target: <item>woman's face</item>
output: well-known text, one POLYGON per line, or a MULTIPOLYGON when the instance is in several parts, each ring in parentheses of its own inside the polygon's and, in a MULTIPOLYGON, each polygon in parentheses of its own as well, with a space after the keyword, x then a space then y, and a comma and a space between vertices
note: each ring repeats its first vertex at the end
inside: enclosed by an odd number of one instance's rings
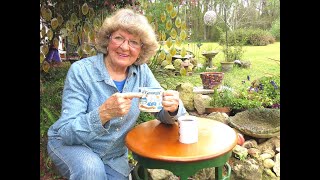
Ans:
POLYGON ((122 68, 126 68, 131 65, 136 61, 139 56, 141 49, 142 44, 140 39, 138 36, 130 34, 128 32, 121 30, 117 30, 111 34, 109 43, 108 48, 108 55, 112 65, 118 67, 122 68))

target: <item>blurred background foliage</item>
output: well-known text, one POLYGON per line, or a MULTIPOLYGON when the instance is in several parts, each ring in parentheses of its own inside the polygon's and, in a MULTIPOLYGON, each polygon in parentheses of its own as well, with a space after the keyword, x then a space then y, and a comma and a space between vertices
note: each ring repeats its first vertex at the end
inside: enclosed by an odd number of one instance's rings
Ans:
POLYGON ((40 0, 40 71, 46 73, 51 66, 44 59, 51 46, 62 44, 61 50, 66 51, 67 56, 75 55, 78 59, 96 54, 94 43, 95 36, 98 29, 102 23, 105 17, 109 15, 116 10, 123 7, 131 8, 147 16, 148 20, 153 26, 162 45, 158 52, 152 60, 150 64, 151 68, 157 68, 164 60, 172 65, 172 56, 178 54, 183 56, 189 54, 186 50, 188 50, 195 47, 181 47, 181 44, 186 44, 190 42, 218 42, 222 45, 225 41, 225 33, 227 29, 230 33, 230 40, 231 45, 236 43, 235 41, 243 36, 247 37, 247 43, 254 45, 268 45, 270 37, 280 40, 280 0, 251 0, 247 1, 223 0, 133 0, 40 0), (214 25, 210 26, 205 24, 203 19, 204 15, 207 11, 214 11, 216 14, 214 25))

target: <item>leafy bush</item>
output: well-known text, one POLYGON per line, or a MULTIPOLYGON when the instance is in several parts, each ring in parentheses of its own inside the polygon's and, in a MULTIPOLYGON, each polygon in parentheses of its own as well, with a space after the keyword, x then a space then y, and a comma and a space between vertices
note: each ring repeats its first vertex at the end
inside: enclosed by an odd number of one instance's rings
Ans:
POLYGON ((140 124, 144 122, 146 122, 150 120, 155 119, 155 117, 152 113, 146 112, 141 112, 139 115, 139 117, 137 121, 136 125, 140 124))
MULTIPOLYGON (((228 32, 228 45, 234 46, 235 45, 244 45, 248 44, 247 40, 248 38, 248 34, 246 29, 237 29, 233 31, 232 30, 229 34, 228 32)), ((225 36, 221 36, 221 38, 219 42, 221 44, 225 44, 226 40, 225 41, 226 37, 225 36)))
MULTIPOLYGON (((247 29, 237 29, 233 31, 231 31, 228 35, 228 44, 231 45, 240 45, 238 44, 244 45, 263 46, 274 43, 275 42, 275 38, 272 33, 271 33, 268 31, 260 29, 249 29, 245 28, 247 29)), ((225 44, 226 40, 225 41, 225 36, 221 36, 219 42, 220 46, 221 45, 225 44)))
POLYGON ((61 67, 54 67, 49 69, 48 73, 42 72, 41 71, 40 78, 40 129, 41 137, 45 136, 49 127, 57 120, 60 114, 61 108, 62 94, 64 83, 65 78, 70 65, 68 62, 61 67))
MULTIPOLYGON (((229 96, 227 96, 222 92, 219 94, 215 92, 213 97, 216 97, 216 100, 212 99, 210 102, 210 106, 224 105, 227 103, 231 109, 248 109, 265 107, 266 108, 280 108, 280 76, 264 76, 252 81, 249 88, 244 84, 245 87, 235 89, 233 93, 229 93, 229 96)), ((250 81, 250 76, 247 76, 248 80, 250 81)))
POLYGON ((227 89, 223 89, 220 91, 219 92, 217 88, 215 88, 213 93, 209 102, 209 105, 212 107, 231 107, 232 103, 232 100, 234 97, 231 91, 227 89))
POLYGON ((280 41, 280 19, 276 19, 276 20, 272 22, 272 26, 269 31, 277 41, 280 41))
POLYGON ((208 104, 212 107, 228 107, 232 109, 246 109, 262 107, 262 103, 259 101, 255 99, 249 99, 248 97, 248 93, 237 93, 232 91, 228 89, 223 89, 220 91, 219 91, 216 89, 215 89, 211 99, 208 104))
POLYGON ((248 43, 255 46, 264 46, 275 42, 275 39, 270 32, 264 30, 258 29, 253 29, 255 30, 250 30, 247 32, 251 34, 249 35, 248 39, 248 43))
POLYGON ((225 56, 225 60, 228 62, 233 62, 234 60, 238 60, 242 59, 244 53, 244 49, 243 51, 242 46, 231 46, 230 48, 230 45, 227 49, 226 46, 223 50, 223 52, 225 56))
POLYGON ((255 80, 251 82, 251 85, 248 91, 250 92, 249 97, 256 100, 260 101, 263 105, 265 107, 269 107, 280 108, 280 76, 266 76, 255 80))
POLYGON ((248 99, 244 97, 240 98, 234 98, 230 107, 232 108, 230 109, 237 109, 242 110, 254 108, 258 108, 262 107, 262 103, 260 101, 256 100, 253 99, 253 100, 248 99))
MULTIPOLYGON (((152 71, 160 69, 159 65, 163 63, 160 62, 167 61, 169 65, 173 65, 173 56, 179 54, 183 57, 187 55, 187 51, 185 47, 183 47, 179 51, 177 47, 181 47, 182 43, 186 40, 187 36, 186 26, 187 28, 186 19, 179 12, 179 4, 171 1, 166 0, 162 2, 150 3, 146 4, 146 16, 150 24, 153 26, 158 38, 157 39, 160 43, 159 49, 155 55, 150 59, 149 66, 152 71)), ((175 69, 180 71, 180 66, 179 69, 175 69)))

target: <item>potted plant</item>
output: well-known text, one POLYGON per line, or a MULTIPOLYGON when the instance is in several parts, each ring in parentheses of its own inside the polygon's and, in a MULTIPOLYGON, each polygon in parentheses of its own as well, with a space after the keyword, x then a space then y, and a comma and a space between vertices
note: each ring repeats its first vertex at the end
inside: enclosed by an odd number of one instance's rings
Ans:
POLYGON ((242 57, 244 52, 241 45, 236 45, 238 46, 230 46, 232 47, 224 46, 226 47, 222 50, 225 56, 225 60, 220 62, 221 63, 221 67, 222 71, 226 71, 224 72, 231 70, 233 67, 235 59, 236 60, 240 60, 242 57))
POLYGON ((239 112, 249 109, 255 108, 259 108, 263 107, 263 102, 253 94, 251 93, 245 88, 244 89, 240 88, 234 95, 231 104, 230 102, 231 111, 230 115, 232 116, 239 112))
POLYGON ((224 73, 222 72, 202 72, 201 74, 200 72, 200 77, 202 81, 203 87, 203 89, 212 89, 216 88, 220 86, 224 77, 224 73))
POLYGON ((229 115, 231 110, 231 106, 233 101, 234 96, 232 91, 228 89, 223 89, 219 91, 219 89, 215 87, 214 92, 209 102, 209 107, 206 107, 205 109, 206 113, 217 112, 223 112, 229 115))
POLYGON ((249 109, 256 108, 263 108, 263 103, 259 99, 253 98, 249 96, 248 92, 243 92, 237 93, 231 90, 225 88, 220 90, 217 88, 215 88, 211 98, 209 102, 209 106, 205 108, 206 113, 217 112, 224 112, 229 115, 232 116, 239 112, 249 109))
POLYGON ((263 107, 261 102, 255 99, 250 100, 250 99, 243 98, 237 97, 239 98, 234 98, 231 103, 230 107, 231 109, 230 116, 232 116, 239 112, 254 108, 261 108, 263 107))

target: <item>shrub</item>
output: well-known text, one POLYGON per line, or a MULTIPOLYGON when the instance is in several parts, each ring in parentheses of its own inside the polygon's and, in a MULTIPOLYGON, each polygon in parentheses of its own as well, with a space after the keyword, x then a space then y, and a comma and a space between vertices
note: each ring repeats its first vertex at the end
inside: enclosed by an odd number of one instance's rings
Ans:
POLYGON ((59 67, 54 67, 49 69, 48 73, 44 73, 44 72, 40 74, 40 108, 41 106, 40 113, 40 125, 41 137, 45 136, 49 127, 57 120, 60 114, 61 108, 62 93, 63 89, 64 83, 65 78, 70 65, 71 64, 67 63, 63 65, 65 66, 59 67))
POLYGON ((209 102, 209 105, 212 107, 230 107, 232 103, 232 99, 234 98, 232 91, 231 91, 227 89, 223 89, 220 91, 216 88, 215 88, 213 93, 209 102))
POLYGON ((225 60, 228 62, 233 62, 235 60, 239 60, 243 57, 244 51, 242 47, 243 46, 230 46, 227 48, 226 49, 226 45, 223 50, 223 52, 225 56, 225 60))
POLYGON ((266 107, 275 107, 279 108, 280 106, 280 76, 267 76, 259 78, 253 81, 252 81, 251 85, 249 89, 250 94, 250 98, 255 99, 261 102, 262 102, 263 106, 266 107))
POLYGON ((280 41, 280 19, 276 19, 276 20, 272 22, 272 26, 269 31, 277 41, 280 41))
MULTIPOLYGON (((245 45, 249 43, 247 42, 248 36, 245 29, 236 29, 238 30, 230 31, 228 34, 228 45, 234 46, 235 45, 245 45)), ((225 34, 223 34, 220 36, 219 43, 221 45, 227 44, 226 43, 226 39, 225 34)))
POLYGON ((140 112, 139 117, 137 121, 136 125, 140 124, 144 122, 146 122, 150 120, 155 119, 155 117, 152 113, 146 112, 140 112))
POLYGON ((225 89, 219 91, 216 89, 215 89, 210 101, 209 100, 209 105, 212 107, 228 107, 232 109, 245 109, 258 108, 262 107, 262 103, 257 99, 250 99, 250 96, 248 96, 249 93, 245 91, 244 90, 244 94, 242 90, 238 91, 243 93, 238 93, 231 91, 233 90, 225 89))
POLYGON ((238 98, 234 98, 231 105, 231 109, 235 109, 244 110, 254 108, 258 108, 262 107, 262 103, 260 101, 256 100, 253 99, 253 100, 248 99, 244 97, 240 97, 238 98))
MULTIPOLYGON (((236 29, 238 30, 231 31, 228 35, 228 44, 231 45, 240 45, 238 44, 244 45, 263 46, 274 43, 275 42, 275 38, 271 32, 260 29, 236 29)), ((220 45, 225 44, 226 40, 225 41, 225 36, 221 36, 219 42, 220 45)))
POLYGON ((247 32, 251 34, 249 35, 248 36, 248 43, 255 46, 264 46, 275 42, 275 40, 271 33, 270 33, 267 31, 259 29, 252 29, 247 32))

